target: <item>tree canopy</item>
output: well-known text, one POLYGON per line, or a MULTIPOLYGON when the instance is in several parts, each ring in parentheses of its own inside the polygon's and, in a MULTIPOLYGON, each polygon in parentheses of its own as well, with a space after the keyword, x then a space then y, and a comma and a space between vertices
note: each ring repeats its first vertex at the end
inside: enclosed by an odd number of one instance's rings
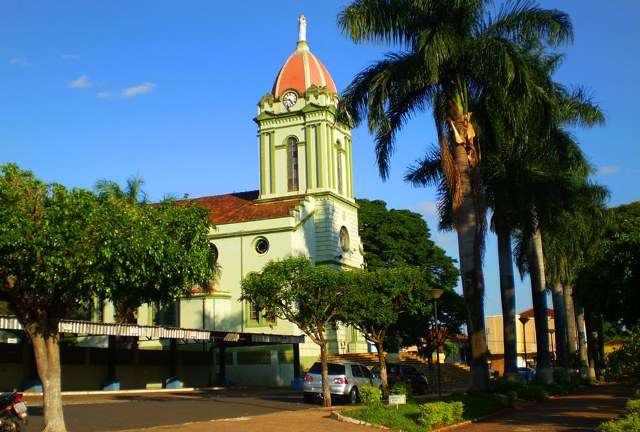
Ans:
POLYGON ((439 288, 454 288, 459 274, 454 264, 455 260, 445 254, 443 249, 437 246, 430 237, 430 231, 425 221, 420 214, 407 210, 388 209, 384 201, 376 200, 358 199, 359 211, 359 231, 363 245, 365 262, 368 270, 375 270, 380 268, 398 266, 414 266, 426 270, 435 277, 439 288))
POLYGON ((636 201, 627 205, 612 208, 608 210, 608 223, 601 233, 601 237, 591 244, 577 277, 576 286, 576 293, 581 304, 594 307, 601 311, 605 320, 615 324, 621 324, 629 328, 640 324, 640 311, 637 307, 640 303, 640 202, 636 201))
POLYGON ((68 189, 59 184, 45 184, 29 172, 10 164, 0 167, 0 300, 7 301, 10 308, 17 316, 33 343, 38 371, 44 390, 45 431, 65 431, 60 394, 59 322, 95 298, 102 298, 136 307, 145 302, 168 302, 180 296, 189 295, 194 285, 205 285, 214 275, 210 265, 208 234, 211 226, 206 209, 189 204, 179 205, 168 201, 157 205, 138 205, 125 199, 102 197, 83 189, 68 189))
POLYGON ((388 330, 398 322, 401 317, 407 315, 413 316, 425 314, 430 297, 428 290, 434 284, 426 270, 416 267, 395 267, 381 268, 370 271, 352 271, 346 274, 348 282, 340 307, 340 321, 352 326, 362 333, 367 340, 375 344, 379 357, 384 398, 388 397, 389 391, 386 370, 384 348, 388 330))

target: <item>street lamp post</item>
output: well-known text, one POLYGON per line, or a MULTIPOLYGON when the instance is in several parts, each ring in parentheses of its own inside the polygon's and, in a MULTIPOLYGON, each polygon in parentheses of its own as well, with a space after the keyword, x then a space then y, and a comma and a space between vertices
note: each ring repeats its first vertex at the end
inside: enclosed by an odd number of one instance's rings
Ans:
POLYGON ((438 394, 439 398, 442 397, 442 385, 441 372, 439 350, 439 325, 438 321, 437 300, 441 297, 444 292, 444 289, 432 288, 428 290, 428 291, 434 303, 434 320, 435 326, 436 348, 436 358, 437 372, 438 390, 438 394))
POLYGON ((524 364, 526 368, 527 366, 527 356, 526 335, 526 324, 530 319, 531 318, 521 316, 518 320, 522 323, 523 329, 523 336, 524 356, 524 364))

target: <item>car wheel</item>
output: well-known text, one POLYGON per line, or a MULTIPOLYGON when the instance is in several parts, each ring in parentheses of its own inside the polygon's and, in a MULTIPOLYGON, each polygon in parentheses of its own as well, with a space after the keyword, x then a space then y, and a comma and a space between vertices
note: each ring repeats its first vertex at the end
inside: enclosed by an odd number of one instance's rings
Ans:
POLYGON ((349 393, 348 397, 348 401, 350 404, 354 404, 358 403, 359 398, 358 391, 356 387, 353 387, 349 393))

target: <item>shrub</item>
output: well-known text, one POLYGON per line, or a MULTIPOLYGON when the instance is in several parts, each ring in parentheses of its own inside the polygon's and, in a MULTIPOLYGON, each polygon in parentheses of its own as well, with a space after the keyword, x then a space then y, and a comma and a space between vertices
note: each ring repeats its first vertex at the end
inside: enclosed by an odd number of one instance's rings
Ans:
POLYGON ((607 357, 607 368, 605 372, 607 380, 629 382, 635 385, 640 385, 640 325, 629 331, 622 347, 610 353, 607 357))
POLYGON ((633 400, 629 400, 626 404, 626 407, 627 411, 631 414, 640 415, 640 399, 631 399, 633 400))
POLYGON ((640 415, 636 414, 632 414, 627 417, 622 419, 608 421, 602 424, 595 429, 596 432, 635 432, 640 431, 640 415))
POLYGON ((545 400, 549 398, 549 394, 544 386, 540 385, 531 384, 523 387, 518 393, 519 397, 523 399, 541 401, 545 400))
POLYGON ((588 379, 583 378, 578 372, 572 372, 570 375, 570 385, 574 387, 577 387, 584 384, 588 383, 588 379))
POLYGON ((553 378, 555 383, 563 384, 567 384, 571 381, 571 377, 569 372, 566 368, 557 367, 553 369, 553 378))
POLYGON ((517 381, 509 380, 505 377, 501 377, 496 379, 492 390, 496 393, 500 393, 505 394, 511 391, 515 391, 517 392, 524 387, 523 383, 517 381))
POLYGON ((635 390, 633 398, 634 397, 636 399, 640 399, 640 388, 639 388, 635 390))
POLYGON ((464 407, 463 403, 459 401, 451 402, 445 402, 440 401, 436 402, 426 403, 419 406, 419 411, 418 422, 426 426, 428 431, 429 430, 435 427, 439 427, 457 423, 463 420, 463 415, 464 407))
POLYGON ((381 391, 377 387, 371 386, 364 386, 359 389, 360 397, 362 403, 368 407, 376 406, 381 404, 381 391))
POLYGON ((390 392, 392 394, 398 395, 402 395, 403 394, 407 396, 407 398, 411 396, 412 394, 412 390, 411 386, 406 383, 402 382, 398 382, 391 387, 390 392))

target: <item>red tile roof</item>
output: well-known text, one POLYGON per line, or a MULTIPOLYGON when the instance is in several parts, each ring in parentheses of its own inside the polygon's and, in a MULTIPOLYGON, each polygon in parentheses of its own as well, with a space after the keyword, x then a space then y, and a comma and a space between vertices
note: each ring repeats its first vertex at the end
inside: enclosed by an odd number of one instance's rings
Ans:
MULTIPOLYGON (((534 316, 534 312, 533 308, 527 310, 520 313, 520 317, 531 318, 535 318, 534 316)), ((548 318, 554 318, 554 310, 548 308, 547 310, 547 314, 548 318)))
POLYGON ((286 199, 282 199, 266 202, 256 202, 259 195, 259 191, 249 191, 213 196, 209 196, 191 199, 189 201, 202 205, 210 210, 209 220, 216 225, 261 220, 289 216, 292 209, 301 202, 301 198, 286 199))

